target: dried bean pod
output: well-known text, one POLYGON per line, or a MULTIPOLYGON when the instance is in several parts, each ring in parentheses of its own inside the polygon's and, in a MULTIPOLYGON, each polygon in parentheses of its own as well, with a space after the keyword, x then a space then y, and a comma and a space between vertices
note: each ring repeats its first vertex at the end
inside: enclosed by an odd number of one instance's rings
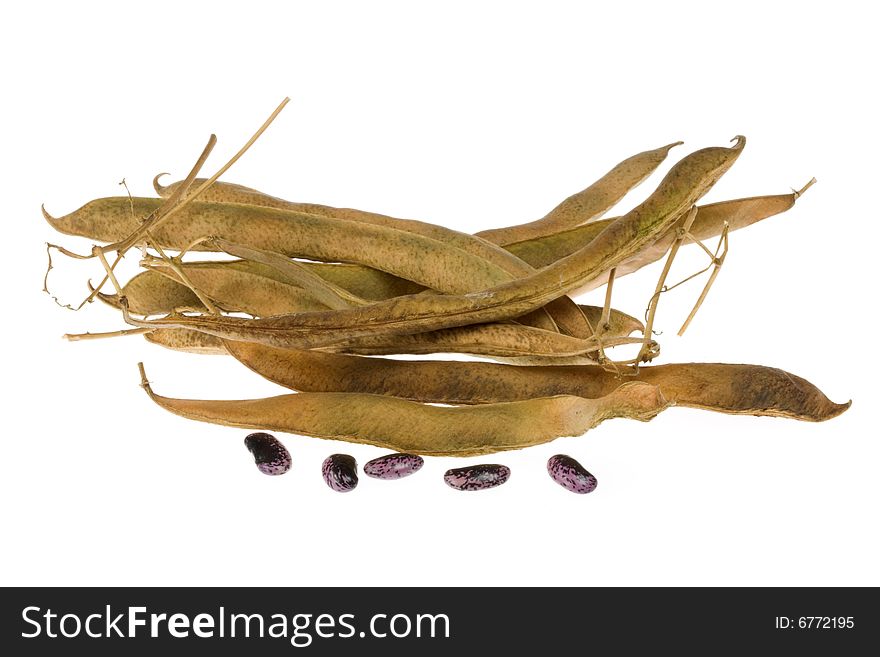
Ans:
MULTIPOLYGON (((323 348, 326 351, 365 355, 447 353, 467 353, 493 357, 505 357, 509 358, 539 356, 552 358, 559 357, 584 357, 585 362, 595 362, 596 340, 582 339, 533 327, 507 323, 486 323, 407 335, 380 335, 360 337, 323 348)), ((604 344, 625 344, 639 341, 634 339, 610 337, 604 344)))
POLYGON ((642 367, 622 377, 598 366, 538 365, 527 367, 478 362, 423 361, 357 357, 313 351, 283 350, 252 343, 226 341, 228 352, 253 371, 278 384, 304 392, 335 392, 381 394, 430 403, 459 404, 485 404, 563 395, 596 398, 609 394, 624 381, 643 381, 659 387, 665 398, 676 404, 727 413, 776 416, 809 421, 823 421, 837 416, 849 408, 849 403, 838 404, 831 401, 814 385, 802 378, 779 369, 757 365, 698 363, 642 367))
MULTIPOLYGON (((518 324, 494 324, 490 323, 402 336, 371 336, 342 343, 333 347, 333 351, 371 355, 398 353, 468 353, 497 358, 548 358, 553 360, 545 364, 557 364, 560 357, 574 358, 578 364, 594 363, 596 343, 518 324)), ((313 310, 321 306, 299 288, 287 285, 271 276, 270 268, 246 261, 185 263, 181 265, 191 282, 220 308, 229 312, 242 312, 263 317, 313 310)), ((178 281, 176 274, 166 267, 137 274, 123 289, 132 312, 139 314, 168 314, 187 306, 205 310, 192 292, 178 281)), ((225 353, 218 337, 183 329, 157 329, 149 334, 148 341, 173 349, 202 353, 225 353)), ((361 278, 352 266, 312 263, 302 263, 324 278, 335 277, 348 285, 355 285, 360 279, 372 287, 366 288, 387 298, 394 289, 376 287, 378 270, 361 269, 372 274, 361 278)), ((644 327, 640 321, 612 308, 603 338, 606 347, 644 327)), ((601 307, 580 305, 579 309, 593 326, 599 323, 603 311, 601 307)), ((117 308, 121 307, 115 295, 100 294, 99 298, 117 308)))
MULTIPOLYGON (((617 217, 587 222, 588 217, 579 210, 574 215, 577 221, 552 225, 547 221, 553 213, 538 222, 543 230, 531 238, 517 237, 514 242, 509 234, 500 241, 504 248, 535 268, 542 268, 575 252, 587 244, 617 217), (552 228, 553 232, 547 232, 546 228, 552 228)), ((726 222, 730 232, 749 226, 771 216, 787 211, 815 180, 811 180, 801 190, 787 194, 758 196, 731 200, 698 206, 698 214, 689 232, 699 240, 705 240, 719 235, 726 222)), ((217 182, 203 194, 203 200, 243 203, 293 209, 299 207, 303 211, 356 220, 373 214, 357 210, 330 208, 305 204, 290 203, 235 184, 217 182)), ((661 258, 669 248, 676 231, 676 227, 651 247, 629 261, 616 267, 616 277, 621 277, 661 258)), ((180 183, 164 187, 153 182, 161 196, 168 197, 180 183)), ((571 201, 580 195, 576 195, 560 204, 559 209, 571 205, 571 201)), ((594 287, 603 283, 605 279, 597 279, 589 287, 594 287)))
MULTIPOLYGON (((439 225, 416 220, 402 219, 367 211, 288 201, 236 184, 217 181, 200 195, 200 201, 208 203, 246 205, 306 214, 329 219, 338 219, 398 230, 428 238, 455 247, 496 265, 515 275, 522 275, 530 272, 531 268, 501 247, 478 236, 463 233, 439 225)), ((166 186, 161 185, 154 178, 154 188, 161 197, 168 198, 179 186, 179 181, 166 186)), ((206 179, 196 179, 195 184, 199 185, 206 179)))
POLYGON ((255 462, 261 473, 268 475, 280 475, 285 473, 290 469, 292 461, 289 453, 282 443, 270 434, 261 432, 248 435, 244 441, 245 445, 254 457, 255 462))
POLYGON ((559 454, 550 458, 547 463, 547 469, 550 476, 554 481, 569 491, 579 494, 586 494, 592 492, 597 486, 597 479, 590 473, 577 461, 570 456, 559 454))
MULTIPOLYGON (((619 163, 600 179, 585 189, 565 199, 540 220, 525 224, 483 231, 478 237, 471 235, 469 241, 453 231, 419 221, 397 219, 384 215, 355 209, 331 207, 312 203, 291 202, 235 183, 216 182, 201 194, 200 199, 207 202, 235 203, 291 210, 391 227, 446 241, 466 250, 470 249, 488 259, 501 257, 486 247, 485 239, 497 245, 521 240, 584 223, 602 214, 618 202, 623 196, 641 183, 663 162, 672 148, 683 142, 676 142, 656 149, 639 153, 619 163)), ((157 181, 164 174, 160 174, 153 179, 153 187, 161 197, 168 198, 180 187, 180 181, 164 186, 157 181)), ((194 183, 197 188, 205 179, 196 179, 194 183)))
MULTIPOLYGON (((365 354, 457 352, 504 356, 580 354, 595 348, 595 344, 578 343, 578 338, 536 328, 532 331, 520 324, 505 324, 502 328, 479 325, 462 330, 452 330, 448 333, 424 333, 397 339, 369 338, 340 345, 340 349, 365 354), (504 348, 498 341, 503 338, 509 348, 504 348), (528 343, 540 351, 531 352, 528 343), (516 342, 522 343, 518 349, 513 346, 516 342)), ((194 286, 224 311, 248 313, 256 317, 267 317, 327 308, 303 290, 273 276, 270 268, 245 261, 225 262, 195 262, 180 265, 194 286)), ((204 311, 204 307, 173 270, 155 262, 151 270, 137 275, 123 289, 132 313, 146 315, 165 314, 188 309, 204 311)), ((643 327, 638 320, 612 308, 609 319, 609 326, 603 335, 607 346, 610 339, 627 336, 643 327)), ((358 276, 349 266, 314 263, 299 263, 330 282, 334 276, 353 286, 358 276)), ((397 291, 407 295, 412 289, 374 286, 377 277, 371 274, 364 279, 374 292, 388 299, 397 291)), ((584 315, 592 326, 597 324, 603 308, 591 306, 577 306, 578 311, 584 315)), ((115 308, 120 308, 117 296, 109 294, 99 294, 99 298, 115 308)), ((365 272, 382 273, 364 268, 365 272)))
MULTIPOLYGON (((238 267, 240 260, 228 263, 207 262, 187 263, 179 265, 193 285, 221 309, 228 312, 243 312, 256 316, 266 317, 281 314, 317 310, 327 310, 326 306, 300 288, 268 275, 270 267, 238 267)), ((180 282, 179 275, 164 264, 150 263, 147 270, 133 277, 122 289, 132 313, 149 315, 185 310, 205 311, 204 307, 191 290, 180 282)), ((97 297, 112 306, 120 307, 117 295, 100 293, 97 297)))
MULTIPOLYGON (((343 343, 327 348, 328 351, 364 355, 451 353, 475 354, 495 359, 508 360, 521 365, 586 365, 595 363, 595 341, 584 340, 535 328, 513 324, 491 323, 402 336, 373 336, 343 343)), ((226 354, 222 339, 208 334, 186 329, 161 328, 147 332, 144 337, 148 341, 170 349, 205 354, 226 354)), ((631 324, 627 325, 628 316, 621 313, 621 332, 610 330, 604 341, 605 346, 628 341, 623 336, 632 332, 631 324)))
POLYGON ((373 478, 389 480, 398 479, 409 476, 421 469, 424 464, 424 460, 418 455, 399 453, 395 453, 376 458, 368 462, 364 466, 364 473, 373 478))
POLYGON ((470 466, 448 470, 444 475, 444 482, 449 486, 457 490, 466 491, 472 491, 483 490, 499 486, 505 483, 510 478, 510 470, 507 466, 496 464, 479 464, 481 465, 470 466))
POLYGON ((153 401, 170 412, 201 421, 260 430, 270 430, 375 445, 392 451, 425 455, 469 456, 522 448, 547 442, 561 436, 580 435, 608 418, 623 417, 648 421, 670 405, 655 386, 637 382, 624 383, 610 394, 598 399, 564 396, 532 399, 507 403, 454 407, 428 405, 380 395, 348 393, 300 393, 252 400, 206 400, 169 398, 154 394, 140 363, 141 385, 153 401))
MULTIPOLYGON (((332 262, 354 262, 372 267, 445 293, 467 293, 511 280, 513 276, 502 267, 461 249, 428 237, 387 227, 290 211, 255 206, 208 203, 194 201, 156 229, 154 239, 161 247, 182 249, 192 246, 193 251, 216 250, 208 243, 193 244, 207 237, 218 237, 233 243, 281 253, 287 256, 332 262)), ((60 232, 110 242, 126 238, 140 227, 139 217, 147 216, 161 207, 162 199, 110 197, 93 200, 67 216, 55 218, 45 213, 46 219, 60 232)), ((504 252, 511 260, 517 258, 504 252)))
MULTIPOLYGON (((584 340, 540 329, 514 324, 494 324, 490 323, 405 336, 373 336, 328 347, 327 351, 366 355, 449 353, 475 354, 492 358, 516 359, 519 364, 557 364, 560 358, 566 358, 566 364, 595 364, 593 353, 596 347, 595 341, 584 340)), ((226 354, 222 339, 208 334, 186 329, 160 328, 145 333, 146 340, 171 349, 205 354, 226 354)), ((621 340, 605 339, 604 344, 615 344, 621 340)))
MULTIPOLYGON (((303 313, 257 320, 228 317, 202 316, 145 321, 126 316, 129 324, 146 327, 171 326, 194 329, 229 339, 252 341, 285 348, 312 348, 328 346, 366 335, 389 334, 407 334, 514 318, 537 309, 600 276, 639 253, 643 248, 653 243, 708 191, 736 160, 745 145, 745 139, 739 136, 732 148, 708 148, 692 153, 674 166, 651 196, 627 214, 614 221, 583 249, 531 275, 484 290, 466 294, 414 295, 345 310, 303 313)), ((53 221, 62 231, 77 223, 69 218, 53 221)))
MULTIPOLYGON (((491 260, 449 242, 387 226, 251 205, 198 202, 187 205, 155 231, 154 240, 162 247, 199 251, 218 249, 204 239, 212 236, 238 245, 293 257, 332 262, 352 262, 376 268, 444 293, 464 294, 484 289, 534 273, 534 269, 500 247, 463 233, 455 233, 469 244, 477 242, 500 257, 491 260)), ((148 216, 160 207, 162 199, 111 197, 93 200, 65 217, 55 218, 44 211, 45 217, 59 232, 89 237, 101 241, 124 239, 139 229, 138 217, 148 216)), ((581 333, 588 327, 571 300, 558 301, 562 293, 546 301, 565 316, 574 329, 583 324, 581 333)), ((545 311, 534 308, 519 315, 529 315, 529 321, 550 330, 557 326, 545 311)))
MULTIPOLYGON (((509 274, 512 279, 535 273, 532 267, 501 247, 481 237, 458 232, 444 227, 420 221, 394 218, 385 215, 357 210, 336 208, 314 204, 299 203, 286 201, 243 186, 226 183, 215 183, 201 195, 201 200, 223 203, 234 203, 304 213, 330 219, 342 219, 396 230, 431 239, 477 257, 509 274)), ((578 311, 574 303, 570 299, 562 297, 549 302, 546 309, 563 332, 574 337, 586 338, 591 334, 590 325, 578 311)), ((551 330, 542 311, 535 315, 528 315, 524 323, 551 330)), ((167 197, 174 193, 180 183, 173 183, 167 187, 160 186, 157 175, 153 184, 160 196, 167 197)), ((664 158, 669 148, 657 150, 663 154, 654 167, 664 158)), ((486 286, 474 286, 470 292, 486 286)))
MULTIPOLYGON (((697 215, 689 231, 692 236, 701 241, 719 236, 726 224, 730 232, 750 226, 772 216, 785 212, 794 206, 795 202, 814 181, 810 181, 802 190, 787 194, 742 198, 698 206, 697 215)), ((536 268, 542 268, 570 255, 586 245, 617 218, 607 218, 542 237, 506 245, 505 247, 536 268)), ((684 222, 684 216, 678 222, 655 242, 616 267, 616 277, 624 276, 660 259, 667 253, 684 222)), ((571 294, 578 294, 603 285, 606 279, 600 277, 575 290, 571 294)))
POLYGON ((331 489, 337 492, 349 492, 355 489, 358 484, 357 465, 355 460, 352 456, 344 454, 333 454, 324 461, 322 465, 322 473, 324 480, 331 489))
MULTIPOLYGON (((191 290, 178 282, 167 277, 158 272, 149 270, 138 273, 122 287, 122 291, 128 303, 129 311, 139 315, 167 314, 176 310, 205 311, 205 307, 191 290)), ((97 298, 117 309, 121 307, 117 295, 102 293, 98 292, 97 298)))
MULTIPOLYGON (((489 323, 403 336, 369 336, 334 345, 330 350, 369 355, 400 353, 467 353, 493 357, 516 358, 527 357, 573 357, 584 363, 595 362, 596 342, 518 324, 489 323)), ((298 287, 288 285, 271 276, 271 268, 244 261, 227 262, 198 262, 180 265, 192 283, 222 309, 229 312, 244 312, 261 318, 325 308, 298 287)), ((137 274, 123 289, 131 310, 139 314, 165 314, 191 306, 204 311, 196 296, 181 283, 173 271, 164 267, 137 274)), ((196 338, 197 332, 174 328, 153 330, 147 340, 168 348, 198 353, 224 353, 219 338, 203 333, 204 339, 196 338)), ((637 319, 612 308, 604 340, 606 346, 644 327, 637 319)), ((601 307, 577 306, 594 326, 603 312, 601 307)), ((323 277, 334 266, 339 267, 336 273, 350 271, 343 265, 325 265, 324 270, 311 268, 323 277)), ((120 308, 116 295, 100 294, 98 298, 115 307, 120 308)))
POLYGON ((503 245, 508 243, 542 236, 563 229, 585 223, 603 214, 617 203, 626 194, 646 179, 665 159, 672 148, 683 143, 676 142, 653 150, 639 153, 619 163, 600 179, 585 189, 567 198, 541 219, 528 223, 483 231, 477 234, 492 242, 503 245))
POLYGON ((328 308, 339 309, 357 305, 367 305, 369 301, 351 293, 342 287, 327 281, 299 262, 277 253, 235 244, 214 237, 211 241, 221 250, 229 255, 251 261, 270 268, 273 274, 280 277, 287 283, 301 289, 328 308))

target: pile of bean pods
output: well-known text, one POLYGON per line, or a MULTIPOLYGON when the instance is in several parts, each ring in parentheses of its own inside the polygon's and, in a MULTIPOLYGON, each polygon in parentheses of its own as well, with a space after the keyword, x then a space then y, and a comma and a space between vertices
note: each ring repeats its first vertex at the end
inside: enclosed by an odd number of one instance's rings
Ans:
MULTIPOLYGON (((792 208, 800 192, 697 204, 738 158, 747 140, 736 136, 731 146, 697 149, 676 162, 646 200, 619 217, 604 217, 626 194, 650 176, 679 142, 633 155, 535 221, 469 235, 436 225, 358 210, 283 200, 240 185, 196 177, 212 142, 186 179, 164 186, 155 178, 156 198, 111 197, 94 200, 65 216, 43 215, 57 232, 89 238, 98 245, 85 256, 51 244, 66 255, 100 260, 106 277, 89 295, 115 307, 129 328, 111 333, 67 336, 76 339, 135 334, 167 349, 228 356, 293 393, 248 400, 175 399, 154 393, 140 364, 142 386, 154 403, 186 418, 231 426, 371 444, 407 455, 474 456, 537 445, 562 436, 579 436, 609 417, 649 420, 673 404, 722 412, 820 421, 835 417, 850 405, 831 402, 817 387, 790 373, 761 365, 702 363, 645 366, 659 354, 652 321, 678 248, 692 243, 706 251, 711 272, 687 325, 725 260, 728 233, 792 208), (614 279, 666 257, 666 263, 652 295, 646 294, 646 322, 611 307, 614 279), (113 271, 122 254, 140 247, 142 271, 124 283, 113 271), (485 360, 392 360, 381 354, 471 354, 485 360), (571 295, 607 285, 603 306, 578 305, 571 295), (637 354, 615 361, 613 354, 628 349, 637 354)), ((549 464, 557 481, 569 489, 595 488, 574 459, 560 455, 549 464)), ((255 433, 247 442, 264 472, 275 473, 290 456, 255 433)), ((353 488, 351 456, 333 455, 324 464, 324 477, 336 490, 353 488)), ((455 486, 462 475, 450 470, 445 481, 455 486)), ((504 472, 491 474, 503 484, 504 472)))

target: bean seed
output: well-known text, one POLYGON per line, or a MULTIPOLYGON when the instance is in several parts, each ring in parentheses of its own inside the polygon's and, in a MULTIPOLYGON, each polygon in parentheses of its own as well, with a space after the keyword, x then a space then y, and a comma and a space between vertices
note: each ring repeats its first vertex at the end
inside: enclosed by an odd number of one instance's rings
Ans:
POLYGON ((420 456, 411 454, 395 453, 373 459, 364 465, 364 473, 371 477, 388 480, 393 479, 397 479, 409 476, 413 474, 422 468, 424 461, 420 456))
POLYGON ((291 457, 287 449, 273 435, 266 433, 252 433, 245 438, 245 445, 254 457, 255 462, 261 473, 268 475, 280 475, 285 473, 291 468, 291 457))
POLYGON ((356 461, 352 456, 344 454, 333 454, 324 461, 322 465, 322 474, 325 481, 330 488, 337 492, 348 492, 354 490, 357 486, 358 482, 357 467, 356 461))
POLYGON ((579 494, 586 494, 592 492, 597 486, 597 479, 590 473, 577 461, 570 456, 559 454, 550 458, 547 463, 547 470, 553 480, 567 490, 579 494))
POLYGON ((444 476, 445 483, 456 490, 471 491, 484 490, 502 485, 509 479, 511 472, 507 466, 495 464, 482 464, 478 465, 448 470, 444 476))

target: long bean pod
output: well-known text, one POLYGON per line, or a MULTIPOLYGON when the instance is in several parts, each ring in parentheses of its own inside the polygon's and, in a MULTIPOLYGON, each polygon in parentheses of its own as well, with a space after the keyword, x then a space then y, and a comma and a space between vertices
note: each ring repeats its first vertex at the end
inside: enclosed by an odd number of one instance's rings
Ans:
POLYGON ((228 341, 226 345, 228 352, 250 369, 267 379, 294 390, 305 392, 340 392, 382 394, 423 402, 453 404, 495 403, 558 395, 572 395, 595 399, 608 394, 624 381, 643 381, 659 387, 665 398, 677 405, 737 414, 765 415, 815 421, 827 420, 841 414, 850 405, 831 402, 819 389, 804 379, 779 369, 756 365, 703 363, 671 364, 639 368, 637 374, 621 376, 597 366, 545 366, 523 367, 491 363, 443 361, 407 361, 350 356, 312 351, 283 350, 250 343, 228 341))
MULTIPOLYGON (((697 240, 706 240, 720 235, 726 223, 730 232, 747 227, 764 219, 789 210, 803 191, 786 194, 751 197, 698 206, 698 212, 689 232, 697 240)), ((577 251, 594 239, 613 219, 601 219, 579 227, 538 238, 509 244, 505 247, 535 267, 542 268, 577 251)), ((616 277, 626 275, 662 258, 666 254, 677 235, 677 230, 683 219, 656 241, 625 262, 616 267, 616 277)), ((573 293, 579 293, 599 286, 604 283, 604 279, 598 278, 589 282, 573 293)), ((692 240, 686 237, 685 244, 692 240)))
MULTIPOLYGON (((659 148, 639 153, 619 163, 600 179, 585 189, 565 199, 541 219, 524 224, 483 231, 477 234, 483 244, 482 256, 492 258, 484 246, 486 242, 501 245, 533 238, 573 227, 596 218, 612 207, 627 193, 644 181, 665 159, 672 148, 683 142, 676 142, 659 148)), ((292 202, 234 183, 217 182, 200 194, 200 198, 205 201, 243 204, 299 211, 322 216, 341 218, 387 226, 418 233, 437 239, 451 239, 439 231, 446 230, 425 222, 394 218, 376 213, 349 208, 340 208, 311 203, 292 202)), ((161 174, 153 179, 153 186, 160 197, 167 198, 176 192, 180 185, 179 181, 164 187, 158 182, 161 174)), ((462 241, 452 242, 464 249, 462 241)), ((195 184, 200 185, 204 180, 196 179, 195 184)))
MULTIPOLYGON (((411 335, 393 336, 368 336, 338 345, 338 349, 353 353, 372 354, 409 353, 420 354, 444 352, 511 358, 546 358, 575 357, 587 362, 594 361, 598 343, 593 339, 586 340, 526 326, 490 323, 411 335)), ((189 279, 226 312, 242 312, 261 317, 320 309, 322 305, 302 290, 271 277, 274 272, 265 266, 245 261, 199 262, 180 265, 189 279)), ((166 266, 137 274, 123 288, 129 307, 135 312, 146 314, 162 314, 188 308, 203 310, 198 300, 166 266)), ((203 339, 184 329, 158 329, 146 335, 146 340, 174 349, 204 353, 226 353, 218 339, 205 333, 203 339)), ((612 308, 602 342, 608 346, 644 327, 639 320, 612 308)), ((598 325, 603 309, 595 306, 579 306, 592 325, 598 325)), ((101 294, 99 298, 119 308, 117 296, 101 294)))
MULTIPOLYGON (((257 206, 193 202, 159 227, 154 234, 155 241, 164 248, 210 251, 214 249, 204 238, 216 237, 238 244, 295 257, 331 262, 345 262, 366 265, 445 293, 466 293, 510 280, 513 276, 499 266, 459 248, 424 236, 383 226, 257 206)), ((162 199, 111 197, 91 201, 68 215, 57 218, 45 213, 46 220, 60 232, 108 242, 123 238, 138 229, 139 217, 148 215, 160 206, 162 199)))
MULTIPOLYGON (((585 340, 523 325, 502 323, 487 323, 415 334, 366 336, 323 348, 329 352, 366 355, 454 353, 476 355, 524 364, 546 364, 550 363, 583 364, 595 363, 598 344, 595 340, 585 340)), ((144 337, 149 341, 172 349, 215 354, 226 354, 222 339, 206 333, 181 328, 157 328, 147 332, 144 337)), ((638 339, 625 337, 635 329, 619 328, 620 334, 608 332, 603 336, 603 345, 608 346, 642 342, 638 339)))
POLYGON ((585 189, 567 198, 541 219, 528 223, 483 231, 476 234, 499 245, 535 238, 550 234, 585 223, 602 215, 642 182, 663 162, 672 148, 684 142, 676 142, 656 149, 639 153, 619 163, 601 178, 585 189))
POLYGON ((141 384, 151 399, 164 409, 187 418, 229 426, 283 432, 373 445, 404 453, 443 456, 472 456, 522 448, 544 443, 559 437, 580 435, 607 419, 621 417, 647 421, 669 406, 657 387, 639 382, 626 383, 598 400, 566 395, 506 403, 451 407, 433 406, 387 396, 349 393, 300 393, 253 400, 196 400, 168 398, 154 393, 141 367, 141 384))
MULTIPOLYGON (((158 228, 154 236, 160 247, 201 251, 218 249, 209 237, 253 249, 328 262, 341 262, 365 265, 444 293, 470 293, 532 273, 534 268, 502 249, 466 234, 448 231, 461 238, 453 243, 383 225, 260 206, 223 203, 193 202, 158 228), (487 248, 466 250, 456 245, 463 241, 467 244, 478 243, 487 248), (486 251, 504 256, 486 259, 486 251)), ((159 207, 162 199, 112 197, 92 201, 70 214, 56 219, 44 211, 45 220, 61 232, 112 242, 127 237, 140 226, 138 217, 148 215, 159 207)), ((589 326, 572 302, 557 295, 549 309, 570 334, 589 338, 589 326)), ((536 307, 521 321, 555 331, 556 323, 536 307)))
POLYGON ((290 348, 312 348, 326 346, 362 336, 381 334, 406 334, 514 318, 541 307, 548 302, 581 286, 631 258, 670 228, 733 164, 744 147, 745 139, 739 136, 732 148, 709 148, 694 152, 675 165, 648 199, 625 215, 612 222, 594 239, 579 251, 529 276, 478 292, 461 295, 427 295, 406 296, 349 310, 303 313, 259 320, 224 317, 188 317, 145 321, 127 316, 127 320, 134 326, 191 328, 222 337, 290 348))

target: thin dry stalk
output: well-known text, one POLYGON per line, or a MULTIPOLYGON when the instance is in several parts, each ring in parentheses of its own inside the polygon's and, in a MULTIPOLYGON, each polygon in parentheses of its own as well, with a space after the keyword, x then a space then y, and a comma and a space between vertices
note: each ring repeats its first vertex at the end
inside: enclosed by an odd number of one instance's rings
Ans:
POLYGON ((141 328, 133 328, 107 332, 103 332, 76 334, 63 334, 63 339, 70 341, 81 341, 103 339, 133 335, 139 335, 151 333, 151 329, 141 328))
POLYGON ((725 224, 718 246, 712 258, 712 264, 714 268, 696 303, 678 332, 678 336, 682 336, 688 327, 703 303, 721 268, 726 258, 729 248, 728 231, 729 233, 729 225, 725 224), (720 256, 718 255, 719 249, 723 246, 723 250, 720 256))
POLYGON ((679 230, 678 235, 671 248, 665 264, 657 283, 654 294, 649 302, 644 333, 645 342, 637 357, 637 362, 641 362, 647 357, 649 349, 648 345, 652 335, 653 324, 660 294, 666 290, 665 282, 677 253, 697 215, 697 209, 695 205, 690 209, 683 225, 679 230))

